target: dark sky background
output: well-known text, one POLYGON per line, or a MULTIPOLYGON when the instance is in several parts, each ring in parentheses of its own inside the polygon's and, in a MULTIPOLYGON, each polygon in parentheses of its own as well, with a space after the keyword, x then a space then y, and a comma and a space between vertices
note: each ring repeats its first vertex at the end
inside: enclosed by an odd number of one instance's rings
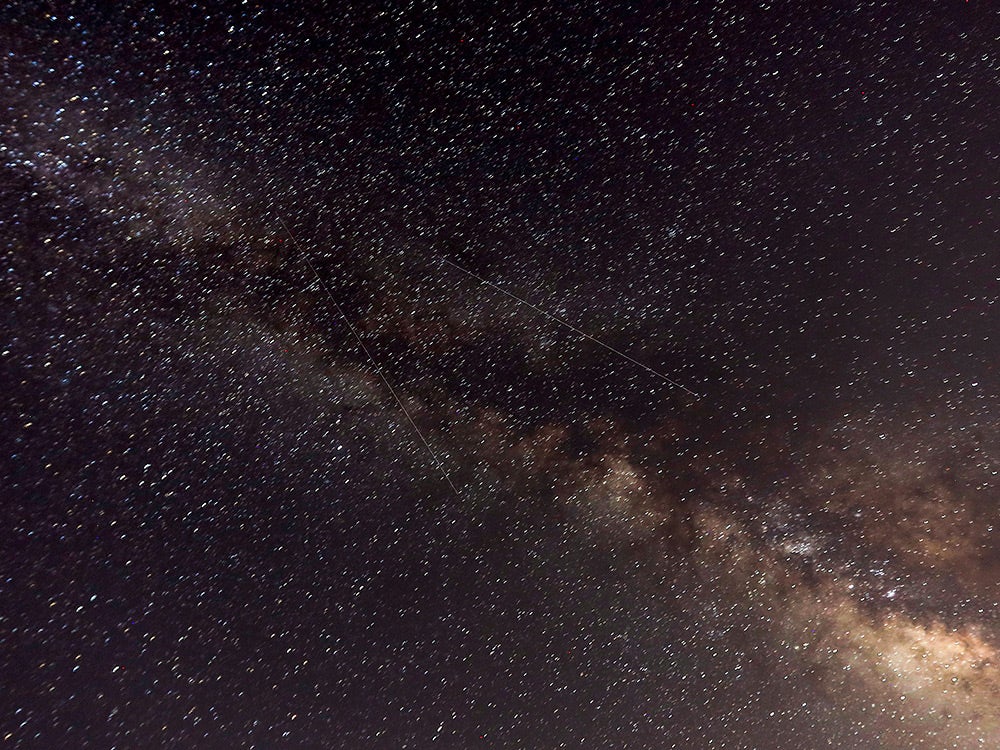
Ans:
POLYGON ((1000 435, 998 193, 1000 23, 991 4, 977 0, 851 8, 839 3, 554 3, 269 4, 13 2, 0 11, 0 468, 0 747, 27 749, 623 748, 951 750, 1000 747, 1000 435), (698 393, 697 398, 441 262, 443 257, 566 320, 698 393), (358 331, 454 485, 453 492, 346 323, 358 331), (307 255, 345 314, 341 316, 305 263, 307 255))

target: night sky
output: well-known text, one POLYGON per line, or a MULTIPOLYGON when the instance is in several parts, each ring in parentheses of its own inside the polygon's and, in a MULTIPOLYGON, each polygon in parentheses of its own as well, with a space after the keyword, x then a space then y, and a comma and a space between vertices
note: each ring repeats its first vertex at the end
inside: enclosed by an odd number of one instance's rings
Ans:
POLYGON ((5 3, 0 22, 0 746, 27 750, 290 749, 994 750, 1000 746, 1000 261, 998 242, 1000 18, 991 2, 817 3, 565 3, 421 3, 5 3), (538 312, 534 305, 628 356, 620 356, 538 312))

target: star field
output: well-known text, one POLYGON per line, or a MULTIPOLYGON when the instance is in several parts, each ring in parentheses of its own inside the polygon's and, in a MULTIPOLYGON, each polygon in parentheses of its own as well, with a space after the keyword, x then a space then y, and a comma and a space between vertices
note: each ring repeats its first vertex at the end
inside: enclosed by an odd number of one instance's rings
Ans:
POLYGON ((12 3, 0 11, 0 390, 0 676, 0 748, 630 748, 962 750, 1000 745, 1000 504, 999 257, 997 253, 997 13, 982 2, 848 9, 827 5, 516 3, 496 9, 428 3, 12 3), (499 291, 527 301, 642 363, 618 356, 499 291))

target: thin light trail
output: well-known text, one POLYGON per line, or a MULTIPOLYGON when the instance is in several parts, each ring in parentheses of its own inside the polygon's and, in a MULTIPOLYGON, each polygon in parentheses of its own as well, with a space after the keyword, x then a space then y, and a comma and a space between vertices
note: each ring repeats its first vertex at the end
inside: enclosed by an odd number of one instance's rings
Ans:
POLYGON ((530 308, 565 327, 586 339, 595 343, 607 350, 633 363, 648 372, 656 376, 672 386, 682 390, 694 397, 700 399, 701 395, 666 375, 637 360, 621 350, 611 346, 564 320, 554 315, 526 300, 506 290, 494 283, 455 263, 442 256, 436 256, 443 262, 514 300, 530 308))
POLYGON ((384 374, 383 370, 364 342, 359 333, 329 288, 312 263, 308 254, 281 217, 277 216, 279 221, 294 245, 301 254, 307 265, 343 320, 347 325, 361 349, 390 393, 432 459, 440 473, 456 496, 461 500, 461 494, 449 476, 442 463, 433 449, 412 417, 398 394, 384 374))

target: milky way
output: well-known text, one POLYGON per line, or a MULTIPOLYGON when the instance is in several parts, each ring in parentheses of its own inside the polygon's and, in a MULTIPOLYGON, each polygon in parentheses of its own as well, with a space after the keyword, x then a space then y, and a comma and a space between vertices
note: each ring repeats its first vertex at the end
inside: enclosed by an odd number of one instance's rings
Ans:
POLYGON ((1000 746, 1000 504, 1000 380, 997 372, 1000 272, 996 250, 997 64, 995 13, 978 3, 870 10, 685 6, 661 11, 576 2, 512 6, 503 12, 425 5, 289 4, 122 6, 16 3, 0 12, 0 241, 3 245, 0 608, 0 744, 16 748, 742 748, 758 750, 991 748, 1000 746), (691 390, 686 391, 514 300, 521 297, 691 390))

